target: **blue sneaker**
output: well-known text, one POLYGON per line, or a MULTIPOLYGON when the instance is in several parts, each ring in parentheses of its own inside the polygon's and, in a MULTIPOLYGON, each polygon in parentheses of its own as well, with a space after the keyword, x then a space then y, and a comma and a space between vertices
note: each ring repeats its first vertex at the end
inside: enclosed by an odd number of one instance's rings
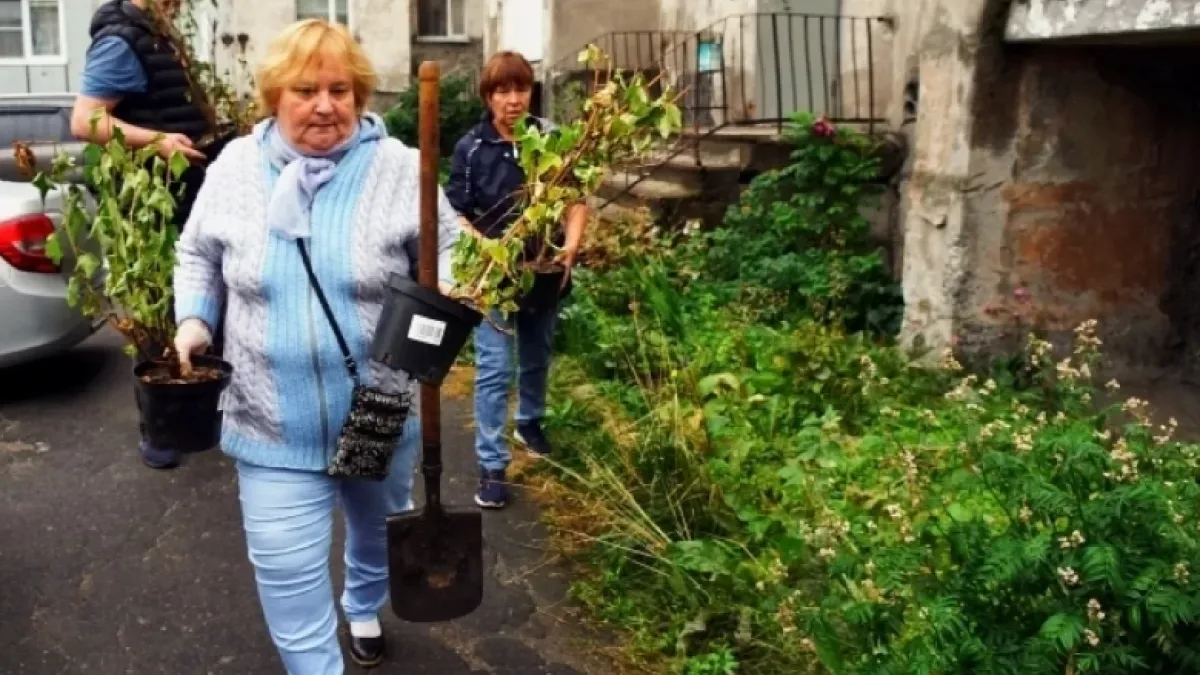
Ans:
POLYGON ((542 428, 540 421, 536 420, 518 422, 514 435, 514 440, 526 448, 532 458, 537 459, 548 457, 552 454, 552 447, 542 428))
POLYGON ((500 509, 506 506, 510 496, 509 490, 504 470, 497 470, 489 471, 481 468, 481 476, 478 490, 475 496, 475 501, 480 507, 490 509, 500 509))
POLYGON ((157 448, 153 447, 146 441, 142 440, 139 447, 140 454, 144 463, 151 468, 163 470, 177 468, 180 463, 180 453, 174 450, 157 448))

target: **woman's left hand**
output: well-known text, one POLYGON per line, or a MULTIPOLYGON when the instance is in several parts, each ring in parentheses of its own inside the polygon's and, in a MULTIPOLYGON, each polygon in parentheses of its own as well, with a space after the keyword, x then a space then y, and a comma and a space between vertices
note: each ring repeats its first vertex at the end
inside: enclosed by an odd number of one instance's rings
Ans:
POLYGON ((564 248, 556 257, 555 262, 563 268, 564 274, 560 289, 564 289, 570 281, 573 269, 578 253, 578 248, 564 248))

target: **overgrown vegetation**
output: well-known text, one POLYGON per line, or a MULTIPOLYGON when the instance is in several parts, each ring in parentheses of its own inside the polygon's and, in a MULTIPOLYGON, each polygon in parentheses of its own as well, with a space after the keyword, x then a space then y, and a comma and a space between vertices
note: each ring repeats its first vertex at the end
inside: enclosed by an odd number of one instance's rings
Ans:
POLYGON ((885 265, 882 251, 871 243, 870 224, 862 213, 863 206, 883 192, 878 182, 880 163, 877 145, 869 136, 837 128, 826 122, 804 120, 787 128, 787 138, 796 145, 789 164, 781 170, 768 172, 754 180, 737 207, 729 210, 724 226, 706 238, 697 254, 703 273, 714 280, 735 281, 781 295, 774 319, 799 310, 826 323, 841 323, 850 329, 892 334, 898 330, 902 312, 900 290, 885 265))
POLYGON ((565 456, 536 472, 560 543, 584 571, 575 594, 601 617, 630 635, 629 653, 654 669, 689 675, 811 673, 881 674, 944 673, 1190 673, 1200 671, 1194 636, 1200 601, 1189 574, 1200 562, 1198 448, 1174 440, 1175 421, 1154 422, 1144 400, 1098 409, 1100 352, 1094 321, 1080 326, 1071 351, 1057 355, 1048 343, 1031 336, 1021 354, 988 372, 969 373, 947 352, 938 368, 921 368, 885 338, 899 309, 865 239, 858 236, 858 204, 868 159, 836 158, 862 142, 801 118, 793 166, 760 180, 719 230, 707 235, 688 229, 668 242, 648 226, 636 236, 620 235, 600 270, 581 271, 575 300, 564 310, 551 422, 565 456), (782 189, 789 195, 776 205, 756 203, 763 193, 782 189), (769 262, 756 269, 750 249, 769 262), (808 244, 787 244, 793 234, 808 244))

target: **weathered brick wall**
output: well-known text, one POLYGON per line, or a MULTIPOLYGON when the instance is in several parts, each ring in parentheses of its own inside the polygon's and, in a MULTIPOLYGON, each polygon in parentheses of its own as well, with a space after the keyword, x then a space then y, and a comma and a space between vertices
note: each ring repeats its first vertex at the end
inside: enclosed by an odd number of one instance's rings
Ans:
POLYGON ((1188 266, 1196 234, 1195 199, 1200 183, 1200 125, 1196 123, 1200 97, 1189 84, 1198 60, 1185 52, 1095 47, 1008 48, 981 88, 972 141, 972 174, 964 191, 971 235, 967 244, 971 265, 958 303, 961 335, 966 346, 1015 347, 1029 324, 1065 334, 1085 319, 1098 319, 1112 358, 1126 368, 1159 368, 1179 361, 1197 321, 1190 290, 1197 277, 1188 266), (1025 306, 1027 326, 1018 330, 1005 308, 1025 306))

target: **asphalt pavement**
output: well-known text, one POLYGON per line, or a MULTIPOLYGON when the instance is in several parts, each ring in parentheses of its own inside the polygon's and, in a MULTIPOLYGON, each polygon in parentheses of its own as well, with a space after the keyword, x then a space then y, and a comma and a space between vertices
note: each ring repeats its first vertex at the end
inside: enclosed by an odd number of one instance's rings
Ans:
MULTIPOLYGON (((142 466, 135 451, 138 438, 130 363, 113 334, 102 333, 61 357, 0 371, 0 675, 236 675, 284 673, 263 622, 243 542, 232 463, 217 450, 188 456, 184 467, 163 473, 142 466)), ((561 675, 614 672, 592 653, 597 636, 579 627, 577 613, 566 600, 566 572, 548 559, 536 508, 526 499, 503 512, 485 514, 486 559, 489 567, 484 605, 469 617, 442 625, 405 624, 386 613, 383 618, 392 653, 379 675, 561 675)), ((443 404, 443 437, 447 462, 446 502, 468 505, 475 480, 468 400, 448 398, 443 404)), ((340 579, 340 534, 334 548, 335 579, 340 579)), ((347 673, 360 672, 347 659, 347 673)))

